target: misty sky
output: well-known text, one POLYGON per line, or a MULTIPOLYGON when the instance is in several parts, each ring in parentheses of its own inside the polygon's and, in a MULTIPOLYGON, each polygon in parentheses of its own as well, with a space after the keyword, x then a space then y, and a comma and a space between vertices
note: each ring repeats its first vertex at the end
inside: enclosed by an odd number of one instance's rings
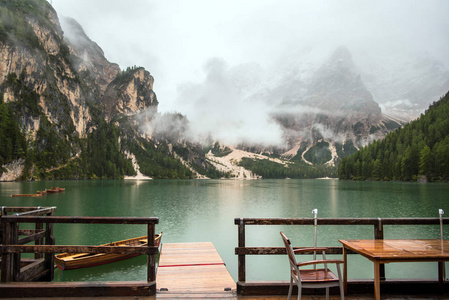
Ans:
POLYGON ((260 127, 274 133, 272 139, 276 141, 279 130, 266 117, 264 106, 257 111, 242 100, 242 91, 234 88, 228 77, 240 66, 250 66, 248 75, 255 74, 254 85, 271 78, 276 78, 294 64, 308 62, 312 65, 328 57, 337 46, 345 45, 353 55, 355 62, 361 64, 374 62, 388 54, 393 58, 404 56, 411 51, 426 51, 449 67, 449 1, 425 0, 380 1, 342 0, 336 1, 212 0, 165 1, 145 0, 51 0, 59 15, 73 17, 82 25, 88 36, 104 50, 107 59, 120 65, 122 69, 135 65, 145 67, 155 78, 154 88, 159 100, 159 112, 180 112, 187 115, 190 120, 206 117, 210 126, 223 126, 222 113, 235 124, 236 132, 253 129, 252 135, 265 134, 254 129, 254 122, 259 122, 260 127), (248 123, 245 118, 250 111, 252 115, 248 123), (211 112, 216 104, 220 113, 211 112), (218 105, 217 101, 228 103, 218 105))

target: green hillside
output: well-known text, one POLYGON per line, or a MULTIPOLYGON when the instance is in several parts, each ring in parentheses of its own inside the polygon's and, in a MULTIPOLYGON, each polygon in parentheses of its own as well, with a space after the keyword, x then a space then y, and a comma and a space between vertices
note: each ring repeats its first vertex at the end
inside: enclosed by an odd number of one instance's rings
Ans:
POLYGON ((376 141, 341 161, 338 173, 340 179, 365 180, 388 180, 415 181, 421 178, 430 181, 449 181, 449 92, 444 97, 430 106, 428 110, 416 120, 389 134, 382 141, 376 141))

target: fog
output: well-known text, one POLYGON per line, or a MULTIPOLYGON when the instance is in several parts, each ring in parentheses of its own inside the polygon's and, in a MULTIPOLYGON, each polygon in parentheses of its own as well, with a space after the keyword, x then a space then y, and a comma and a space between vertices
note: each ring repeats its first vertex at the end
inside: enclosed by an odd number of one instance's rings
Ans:
POLYGON ((385 68, 391 67, 393 62, 404 60, 408 55, 423 52, 428 53, 449 68, 449 20, 447 16, 449 1, 441 0, 362 1, 358 0, 323 1, 225 0, 154 1, 86 0, 52 0, 52 4, 60 15, 74 18, 82 25, 87 35, 103 49, 108 60, 119 64, 122 69, 135 65, 145 67, 155 78, 154 88, 159 100, 159 112, 164 113, 179 112, 188 116, 193 134, 205 135, 212 132, 217 138, 230 143, 245 141, 273 144, 282 142, 282 130, 269 118, 276 108, 275 104, 279 99, 258 98, 253 95, 265 90, 271 90, 290 72, 294 72, 299 80, 306 79, 308 74, 317 68, 333 51, 337 46, 344 45, 349 49, 357 66, 368 68, 385 64, 385 68))

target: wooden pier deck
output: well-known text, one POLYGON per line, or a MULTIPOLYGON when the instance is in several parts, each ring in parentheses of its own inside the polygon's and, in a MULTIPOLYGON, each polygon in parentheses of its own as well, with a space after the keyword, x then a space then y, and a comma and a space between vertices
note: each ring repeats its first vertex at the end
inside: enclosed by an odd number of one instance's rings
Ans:
POLYGON ((224 299, 235 299, 235 293, 236 285, 219 254, 211 242, 203 242, 201 243, 171 243, 162 245, 156 277, 157 294, 157 298, 174 298, 190 296, 190 297, 211 299, 215 298, 224 299))

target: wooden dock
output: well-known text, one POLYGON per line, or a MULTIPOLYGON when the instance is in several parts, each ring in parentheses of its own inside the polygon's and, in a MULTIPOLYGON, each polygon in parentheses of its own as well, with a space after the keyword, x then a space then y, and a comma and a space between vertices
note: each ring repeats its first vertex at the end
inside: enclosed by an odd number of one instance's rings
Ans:
POLYGON ((156 277, 157 294, 157 298, 176 298, 188 296, 190 298, 205 298, 236 299, 235 292, 236 284, 226 268, 224 263, 214 246, 211 242, 203 242, 201 243, 174 243, 162 245, 156 277))

